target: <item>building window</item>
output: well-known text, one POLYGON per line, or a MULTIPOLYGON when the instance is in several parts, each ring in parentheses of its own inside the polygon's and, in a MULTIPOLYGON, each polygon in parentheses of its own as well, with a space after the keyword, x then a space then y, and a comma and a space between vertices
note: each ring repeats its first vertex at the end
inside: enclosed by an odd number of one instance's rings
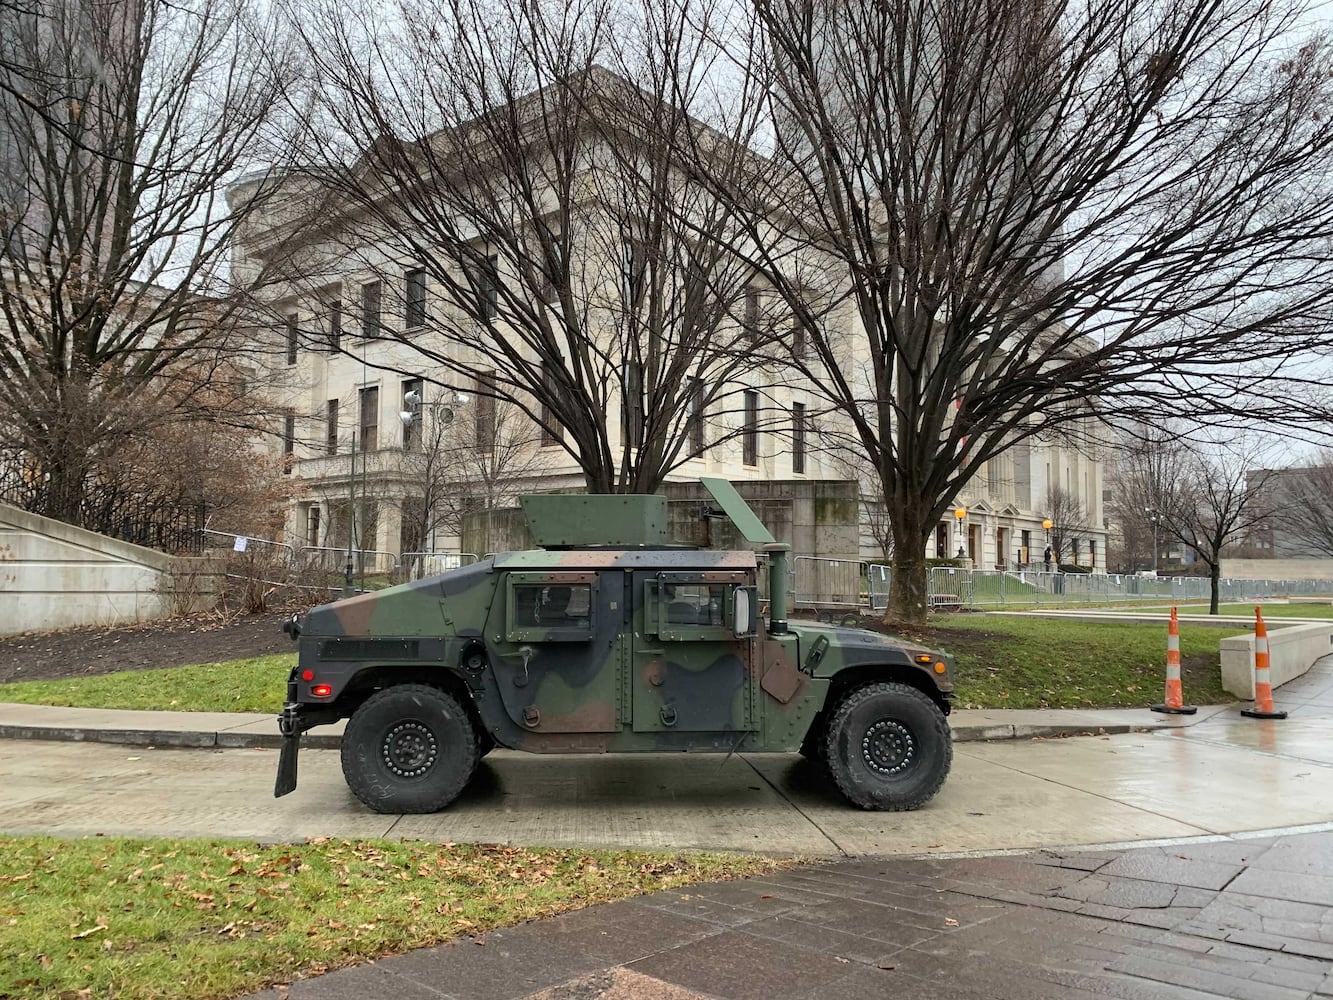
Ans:
POLYGON ((1094 568, 1097 566, 1097 561, 1096 557, 1097 549, 1095 540, 1089 540, 1088 544, 1089 546, 1090 566, 1094 568))
POLYGON ((646 248, 639 240, 627 239, 622 242, 622 287, 623 305, 626 310, 634 310, 640 302, 644 293, 646 262, 646 248))
POLYGON ((500 286, 498 255, 487 255, 478 277, 478 310, 482 319, 488 321, 494 319, 498 313, 498 297, 500 286))
POLYGON ((336 455, 338 450, 339 399, 329 399, 326 405, 326 449, 328 455, 336 455))
POLYGON ((427 282, 425 269, 416 268, 405 273, 405 327, 409 329, 423 326, 427 319, 427 282))
POLYGON ((559 232, 550 233, 551 247, 550 255, 543 262, 540 294, 542 301, 549 303, 558 303, 561 288, 563 284, 565 267, 563 240, 563 234, 559 232))
POLYGON ((557 380, 552 369, 549 365, 544 365, 542 370, 543 392, 543 398, 541 402, 541 446, 556 445, 562 442, 563 436, 559 428, 557 417, 550 401, 560 395, 557 380))
POLYGON ((635 449, 642 448, 645 427, 642 364, 632 362, 624 365, 622 377, 622 439, 627 446, 635 449))
POLYGON ((328 340, 329 350, 334 353, 339 352, 342 333, 342 300, 332 300, 329 304, 329 327, 328 340))
POLYGON ((308 519, 307 544, 311 547, 318 547, 320 535, 320 521, 321 515, 319 506, 311 506, 308 510, 308 519))
POLYGON ((475 447, 478 452, 490 452, 494 450, 496 439, 496 400, 494 395, 495 379, 495 370, 478 373, 476 381, 477 389, 475 411, 475 447))
POLYGON ((701 456, 705 448, 704 407, 704 392, 702 379, 691 378, 687 392, 687 425, 686 430, 688 447, 690 456, 701 456))
POLYGON ((807 356, 809 348, 811 329, 810 321, 798 316, 794 321, 792 335, 792 353, 794 358, 801 359, 807 356))
POLYGON ((807 424, 806 405, 800 402, 793 403, 792 410, 793 427, 792 432, 792 470, 794 474, 804 474, 806 470, 806 434, 807 424))
POLYGON ((286 365, 291 366, 296 364, 299 344, 299 329, 298 316, 295 312, 286 316, 286 365))
POLYGON ((379 402, 378 397, 379 387, 366 387, 361 389, 359 393, 360 411, 360 430, 361 436, 360 449, 364 452, 377 450, 378 444, 379 402))
POLYGON ((420 446, 423 435, 423 381, 420 377, 402 380, 402 413, 409 415, 404 419, 403 430, 403 446, 405 450, 420 446))
POLYGON ((743 394, 742 456, 743 464, 747 466, 757 465, 758 457, 758 393, 747 389, 743 394))
POLYGON ((366 283, 361 286, 362 336, 368 339, 377 338, 381 331, 381 284, 378 280, 366 283))
POLYGON ((283 474, 290 474, 294 465, 295 427, 295 415, 289 412, 284 415, 283 446, 283 474))
POLYGON ((758 343, 761 338, 760 320, 760 298, 758 289, 746 289, 744 303, 744 315, 743 324, 746 335, 750 343, 758 343))

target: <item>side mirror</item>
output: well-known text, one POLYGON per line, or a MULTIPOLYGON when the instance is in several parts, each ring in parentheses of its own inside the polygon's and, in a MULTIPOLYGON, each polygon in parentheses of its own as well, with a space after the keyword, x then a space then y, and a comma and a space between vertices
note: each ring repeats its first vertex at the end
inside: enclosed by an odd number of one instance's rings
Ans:
POLYGON ((757 606, 757 592, 755 588, 741 586, 734 588, 732 603, 733 633, 736 638, 744 638, 753 636, 756 632, 756 619, 755 610, 757 606))

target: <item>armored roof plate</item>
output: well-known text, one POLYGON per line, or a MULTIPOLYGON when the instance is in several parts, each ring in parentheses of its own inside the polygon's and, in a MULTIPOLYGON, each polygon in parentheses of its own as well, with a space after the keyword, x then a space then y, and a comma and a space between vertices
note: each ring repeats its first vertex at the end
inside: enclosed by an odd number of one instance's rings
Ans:
POLYGON ((519 500, 535 543, 542 548, 661 546, 669 543, 666 497, 656 495, 630 495, 541 494, 522 496, 519 500))
POLYGON ((714 477, 701 477, 700 481, 745 539, 753 544, 766 544, 775 542, 774 537, 728 480, 714 477))

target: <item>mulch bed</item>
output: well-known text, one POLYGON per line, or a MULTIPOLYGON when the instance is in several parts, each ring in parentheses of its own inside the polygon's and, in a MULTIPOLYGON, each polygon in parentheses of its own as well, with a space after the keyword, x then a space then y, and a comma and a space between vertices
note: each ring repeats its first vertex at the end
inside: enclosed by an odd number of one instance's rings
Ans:
POLYGON ((287 615, 279 610, 257 615, 225 614, 217 613, 129 625, 80 628, 50 633, 35 633, 0 638, 0 683, 81 677, 127 670, 148 670, 296 651, 294 645, 280 629, 287 615))

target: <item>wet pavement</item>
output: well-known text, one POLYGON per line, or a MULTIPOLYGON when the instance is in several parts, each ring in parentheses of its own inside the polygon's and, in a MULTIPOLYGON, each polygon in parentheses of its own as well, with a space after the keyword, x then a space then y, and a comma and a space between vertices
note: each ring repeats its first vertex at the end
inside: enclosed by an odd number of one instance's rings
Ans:
POLYGON ((298 792, 277 801, 270 798, 276 755, 272 749, 217 744, 246 723, 222 716, 197 749, 152 749, 125 743, 0 739, 0 831, 12 833, 190 835, 286 840, 310 836, 380 836, 553 845, 736 849, 839 858, 762 879, 700 886, 602 906, 336 972, 256 996, 262 1000, 365 997, 566 1000, 894 997, 947 1000, 1141 1000, 1309 1000, 1333 996, 1333 657, 1277 691, 1288 720, 1244 720, 1233 707, 1143 733, 1014 739, 1028 724, 1057 725, 1061 712, 1035 719, 988 712, 1007 739, 956 743, 954 772, 937 798, 915 814, 865 813, 846 807, 809 763, 791 755, 566 757, 493 753, 458 804, 431 816, 381 816, 364 811, 344 786, 334 749, 306 751, 298 792), (949 856, 1001 850, 1000 856, 949 856))
POLYGON ((1333 831, 1114 851, 1045 851, 1031 855, 952 859, 864 859, 801 869, 760 879, 705 885, 614 903, 387 959, 253 996, 252 1000, 350 1000, 363 997, 570 1000, 638 998, 757 1000, 839 997, 903 997, 915 1000, 1209 1000, 1312 1000, 1333 994, 1333 831))
MULTIPOLYGON (((370 814, 348 793, 335 750, 305 750, 297 792, 276 801, 271 796, 277 753, 265 748, 152 749, 115 743, 0 740, 0 832, 68 835, 237 836, 268 840, 377 836, 540 845, 755 850, 787 855, 861 855, 1100 845, 1283 828, 1333 821, 1333 661, 1332 656, 1277 694, 1288 720, 1244 720, 1233 707, 1179 721, 1151 732, 1086 737, 957 742, 953 770, 941 793, 918 813, 869 813, 849 808, 814 766, 794 755, 643 755, 550 757, 498 751, 487 758, 461 799, 444 812, 421 817, 370 814)), ((204 735, 235 732, 221 716, 195 723, 204 735)), ((1053 725, 1067 713, 1024 713, 1028 721, 1053 725)), ((1013 718, 986 712, 990 724, 1016 732, 1013 718)))

